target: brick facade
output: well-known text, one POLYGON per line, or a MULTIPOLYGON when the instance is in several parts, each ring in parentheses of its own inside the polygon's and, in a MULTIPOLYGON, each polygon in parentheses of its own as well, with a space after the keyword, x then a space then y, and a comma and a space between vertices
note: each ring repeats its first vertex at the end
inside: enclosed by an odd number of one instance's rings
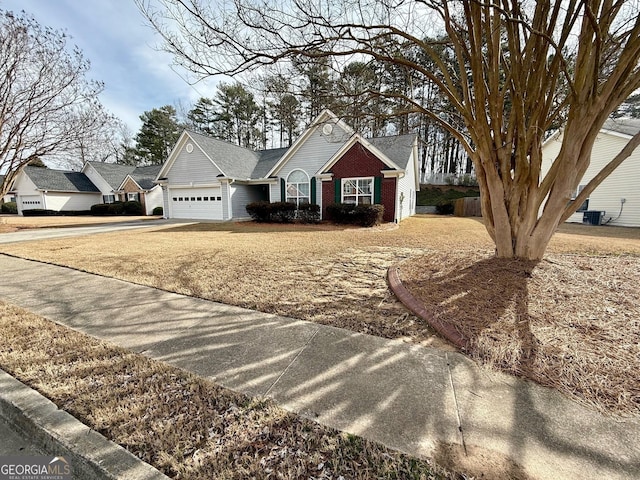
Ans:
POLYGON ((140 188, 130 177, 124 184, 122 188, 123 193, 120 194, 121 201, 127 201, 127 193, 138 193, 139 200, 142 206, 143 213, 146 211, 145 196, 144 192, 140 188))
POLYGON ((347 178, 368 177, 377 177, 381 178, 381 202, 384 207, 384 213, 383 220, 386 222, 393 222, 395 217, 395 203, 397 183, 397 178, 383 178, 382 170, 387 170, 390 168, 386 165, 359 143, 356 143, 336 162, 328 172, 333 174, 333 180, 322 182, 322 190, 323 218, 326 218, 326 206, 335 203, 335 180, 347 178))

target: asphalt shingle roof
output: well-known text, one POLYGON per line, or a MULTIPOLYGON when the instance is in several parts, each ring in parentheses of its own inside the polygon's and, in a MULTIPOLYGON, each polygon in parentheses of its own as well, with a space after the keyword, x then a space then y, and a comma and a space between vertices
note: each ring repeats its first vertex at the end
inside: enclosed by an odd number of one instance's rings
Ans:
POLYGON ((251 175, 259 160, 259 154, 249 149, 232 144, 228 142, 216 139, 194 132, 189 132, 189 134, 218 167, 226 177, 238 179, 251 179, 251 175))
POLYGON ((99 192, 99 190, 84 173, 80 172, 57 170, 46 168, 30 166, 24 167, 24 173, 28 176, 38 189, 45 190, 67 192, 99 192))
POLYGON ((162 165, 152 165, 148 166, 136 167, 130 175, 133 179, 142 189, 146 190, 150 190, 156 186, 154 182, 162 167, 162 165))
MULTIPOLYGON (((220 140, 209 137, 205 135, 189 131, 190 136, 218 167, 225 176, 241 180, 265 178, 268 173, 286 153, 289 148, 283 148, 254 151, 220 140)), ((400 168, 407 168, 408 161, 411 156, 415 135, 403 135, 399 136, 373 138, 367 140, 382 152, 400 168)))
POLYGON ((367 139, 373 146, 377 148, 399 167, 402 169, 407 169, 409 159, 411 155, 416 135, 411 134, 397 136, 379 137, 367 139))
POLYGON ((256 179, 264 178, 267 174, 285 154, 289 148, 272 149, 259 151, 257 152, 259 159, 252 173, 251 178, 256 179))
POLYGON ((97 171, 113 190, 117 190, 120 186, 125 178, 135 170, 135 167, 131 166, 112 163, 96 162, 89 162, 90 165, 97 171))

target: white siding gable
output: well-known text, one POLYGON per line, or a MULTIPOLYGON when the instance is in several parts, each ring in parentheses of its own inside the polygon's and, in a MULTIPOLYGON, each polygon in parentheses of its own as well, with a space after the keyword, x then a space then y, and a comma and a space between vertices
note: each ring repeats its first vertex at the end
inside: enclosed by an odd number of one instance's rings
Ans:
MULTIPOLYGON (((598 210, 606 212, 603 218, 603 224, 610 220, 609 224, 617 226, 640 226, 640 147, 628 158, 606 179, 590 194, 588 210, 598 210), (621 198, 627 201, 622 205, 621 198)), ((590 165, 578 185, 585 185, 608 163, 621 151, 628 141, 628 137, 606 132, 601 132, 594 143, 590 165)), ((562 142, 562 134, 556 139, 552 139, 543 146, 543 174, 548 171, 552 162, 558 155, 562 142)), ((568 222, 582 222, 583 214, 579 212, 569 217, 568 222)))
POLYGON ((189 139, 178 147, 180 148, 174 161, 166 175, 170 185, 209 185, 220 182, 217 177, 222 173, 195 143, 189 139), (187 147, 190 143, 193 147, 192 152, 188 152, 187 147))
MULTIPOLYGON (((275 174, 286 181, 289 174, 294 170, 303 170, 310 178, 317 174, 320 170, 351 137, 351 133, 342 129, 339 124, 334 124, 331 134, 324 134, 322 130, 323 124, 313 127, 312 133, 300 147, 295 152, 280 168, 275 174)), ((281 188, 280 183, 271 185, 271 201, 281 201, 281 188)), ((321 182, 318 181, 317 200, 319 203, 321 195, 321 182)))

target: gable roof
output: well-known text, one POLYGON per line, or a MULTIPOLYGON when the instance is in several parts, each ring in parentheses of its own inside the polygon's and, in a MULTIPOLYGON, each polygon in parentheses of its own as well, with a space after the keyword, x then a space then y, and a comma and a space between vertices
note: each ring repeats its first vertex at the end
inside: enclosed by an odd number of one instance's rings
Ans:
POLYGON ((256 179, 265 178, 266 176, 286 153, 289 149, 289 147, 283 148, 264 150, 256 152, 258 155, 259 159, 252 173, 251 178, 256 179))
MULTIPOLYGON (((127 176, 133 179, 138 185, 141 189, 146 190, 151 190, 158 185, 153 182, 157 176, 162 168, 162 165, 152 165, 148 166, 143 166, 137 167, 127 176)), ((122 183, 124 183, 124 179, 122 183)))
MULTIPOLYGON (((185 130, 176 143, 167 161, 158 171, 155 177, 156 182, 164 179, 187 141, 191 140, 204 154, 211 163, 227 178, 238 180, 259 180, 268 178, 276 173, 312 134, 314 130, 328 123, 339 126, 346 134, 345 145, 350 145, 356 141, 360 142, 377 156, 392 170, 407 170, 417 136, 413 134, 365 139, 361 136, 329 110, 324 110, 298 139, 290 147, 255 151, 199 133, 185 130)), ((334 162, 338 157, 332 157, 334 162)))
POLYGON ((123 182, 127 175, 131 174, 136 168, 132 166, 112 163, 97 162, 91 161, 88 162, 109 185, 113 190, 117 190, 123 182))
POLYGON ((46 168, 30 166, 26 166, 23 171, 36 186, 37 189, 42 190, 69 192, 94 192, 99 193, 99 190, 84 173, 71 171, 57 170, 46 168))
POLYGON ((337 125, 346 133, 347 139, 356 133, 354 130, 342 120, 329 110, 325 108, 318 116, 295 142, 291 146, 269 171, 266 175, 270 176, 276 174, 279 170, 297 151, 307 140, 320 125, 328 124, 337 125))

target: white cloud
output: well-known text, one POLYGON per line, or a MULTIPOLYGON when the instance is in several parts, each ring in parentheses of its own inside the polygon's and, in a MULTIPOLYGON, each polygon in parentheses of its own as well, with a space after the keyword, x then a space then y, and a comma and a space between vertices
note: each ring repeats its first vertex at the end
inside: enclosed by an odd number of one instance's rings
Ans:
POLYGON ((190 86, 184 79, 187 74, 179 74, 171 68, 172 59, 170 55, 153 48, 160 41, 151 28, 146 25, 143 17, 132 1, 94 0, 85 3, 77 0, 0 0, 0 8, 16 11, 24 10, 36 18, 43 25, 66 30, 72 37, 71 43, 77 45, 91 62, 92 66, 90 77, 105 82, 105 90, 101 96, 102 101, 106 108, 125 122, 135 133, 140 125, 139 116, 145 111, 165 105, 180 102, 188 105, 201 96, 213 96, 215 82, 209 81, 190 86))

